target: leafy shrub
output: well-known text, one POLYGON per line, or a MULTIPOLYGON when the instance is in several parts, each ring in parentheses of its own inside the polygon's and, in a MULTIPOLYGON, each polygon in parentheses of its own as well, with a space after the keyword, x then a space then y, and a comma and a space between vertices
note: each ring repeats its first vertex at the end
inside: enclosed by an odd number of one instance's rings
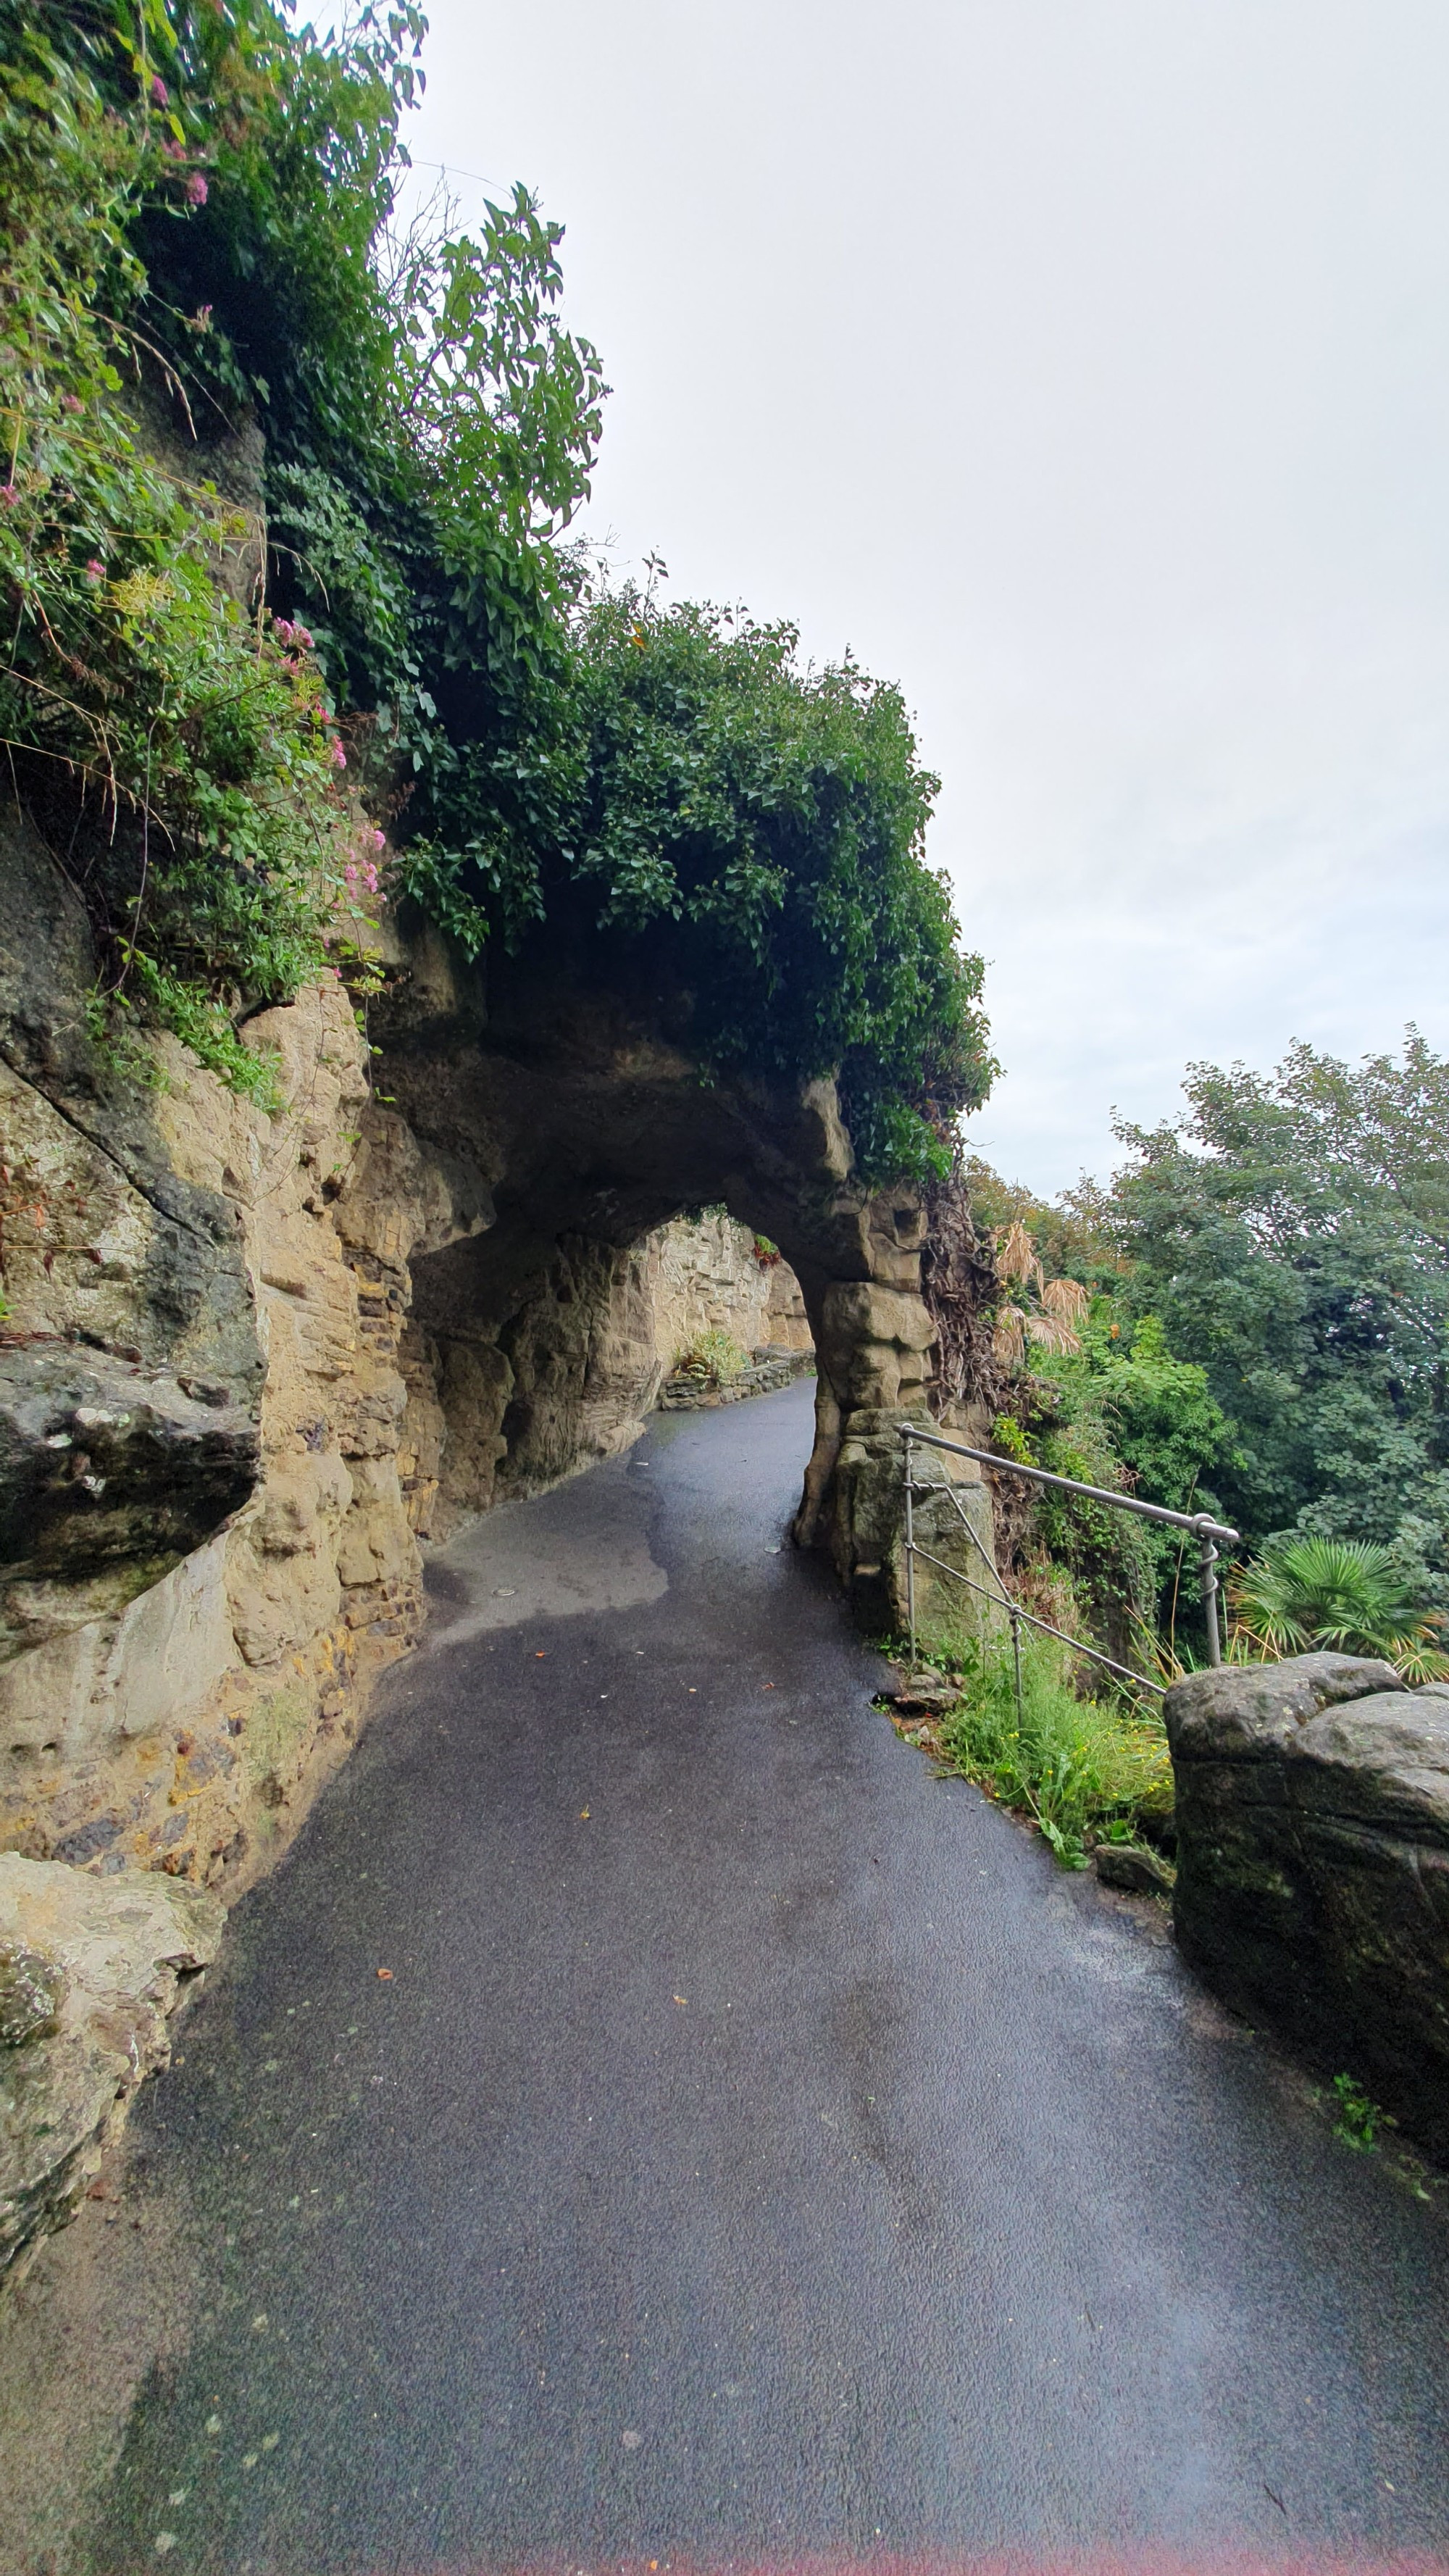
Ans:
POLYGON ((129 319, 146 287, 130 238, 142 205, 161 202, 178 224, 208 193, 196 150, 160 76, 142 68, 124 113, 107 96, 102 63, 69 57, 40 20, 8 32, 0 60, 0 202, 5 242, 0 321, 0 422, 10 469, 0 496, 0 574, 10 647, 0 674, 0 726, 42 820, 68 818, 71 864, 107 938, 111 986, 120 1008, 146 1007, 242 1089, 265 1089, 265 1074, 234 1033, 234 1012, 290 993, 317 971, 364 878, 377 882, 373 836, 341 791, 346 756, 309 637, 263 613, 252 617, 218 574, 250 528, 210 485, 180 480, 143 451, 128 392, 150 347, 129 319))
POLYGON ((749 1354, 726 1331, 711 1327, 675 1356, 674 1372, 697 1378, 703 1382, 730 1383, 749 1365, 749 1354))
POLYGON ((1358 2081, 1348 2073, 1341 2073, 1332 2080, 1337 2115, 1334 2124, 1334 2132, 1345 2144, 1362 2153, 1376 2153, 1380 2126, 1392 2128, 1398 2124, 1371 2099, 1358 2081))
POLYGON ((900 694, 848 666, 803 671, 794 630, 698 606, 665 611, 628 589, 581 602, 566 621, 564 657, 535 677, 495 745, 475 744, 438 802, 439 841, 416 841, 404 860, 405 883, 473 949, 494 933, 517 945, 540 923, 571 929, 672 1010, 678 1032, 712 1070, 740 1066, 791 1079, 838 1071, 858 1159, 870 1176, 925 1176, 946 1160, 946 1122, 985 1095, 992 1071, 979 1005, 981 961, 961 955, 945 882, 923 865, 922 840, 937 782, 921 769, 900 694))

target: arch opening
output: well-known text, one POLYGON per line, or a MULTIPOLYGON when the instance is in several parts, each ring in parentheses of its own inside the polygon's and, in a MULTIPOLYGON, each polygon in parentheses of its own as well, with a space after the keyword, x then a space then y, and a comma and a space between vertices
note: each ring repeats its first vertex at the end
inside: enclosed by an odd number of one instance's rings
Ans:
POLYGON ((682 1045, 642 1023, 637 1003, 539 966, 509 970, 494 994, 427 932, 412 936, 402 977, 379 1020, 381 1070, 364 1153, 411 1156, 419 1168, 410 1195, 426 1214, 410 1250, 411 1311, 399 1354, 410 1397, 399 1469, 417 1529, 430 1537, 506 1496, 535 1491, 631 1440, 671 1355, 659 1348, 656 1239, 687 1212, 714 1207, 777 1249, 797 1288, 817 1367, 815 1435, 793 1531, 799 1544, 827 1546, 866 1619, 899 1625, 900 1414, 924 1410, 934 1335, 919 1288, 925 1217, 917 1193, 899 1187, 876 1197, 860 1183, 832 1080, 787 1085, 740 1074, 708 1078, 682 1045))

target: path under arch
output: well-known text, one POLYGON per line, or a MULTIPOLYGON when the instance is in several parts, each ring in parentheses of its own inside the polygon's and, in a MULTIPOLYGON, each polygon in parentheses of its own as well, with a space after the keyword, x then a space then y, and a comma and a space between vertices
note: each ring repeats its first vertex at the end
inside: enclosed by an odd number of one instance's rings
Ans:
POLYGON ((87 2566, 303 2576, 494 2568, 712 2565, 1151 2549, 1199 2562, 1449 2555, 1449 2227, 1379 2164, 1342 2149, 1290 2073, 1210 2005, 1167 1947, 960 1783, 941 1783, 869 1705, 881 1673, 820 1564, 782 1547, 811 1433, 808 1387, 723 1411, 662 1421, 636 1452, 466 1532, 432 1568, 437 1617, 424 1651, 389 1678, 370 1732, 277 1875, 237 1909, 224 1962, 136 2117, 140 2186, 167 2221, 188 2324, 142 2387, 87 2566))

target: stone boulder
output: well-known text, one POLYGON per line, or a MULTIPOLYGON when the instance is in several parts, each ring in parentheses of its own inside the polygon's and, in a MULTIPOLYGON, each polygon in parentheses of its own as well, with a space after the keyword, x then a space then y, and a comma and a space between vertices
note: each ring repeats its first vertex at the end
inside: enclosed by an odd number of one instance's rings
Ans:
POLYGON ((1449 2158, 1449 1699, 1439 1690, 1410 1691, 1385 1662, 1317 1653, 1272 1665, 1223 1668, 1193 1675, 1167 1693, 1166 1718, 1176 1780, 1177 1873, 1174 1906, 1178 1940, 1186 1958, 1231 2007, 1279 2032, 1325 2073, 1350 2072, 1433 2155, 1449 2158))
POLYGON ((0 2277, 39 2239, 69 2220, 142 2078, 170 2059, 168 2020, 184 1984, 216 1954, 226 1909, 207 1892, 161 1874, 131 1870, 100 1877, 66 1865, 3 1854, 0 1858, 0 2277))

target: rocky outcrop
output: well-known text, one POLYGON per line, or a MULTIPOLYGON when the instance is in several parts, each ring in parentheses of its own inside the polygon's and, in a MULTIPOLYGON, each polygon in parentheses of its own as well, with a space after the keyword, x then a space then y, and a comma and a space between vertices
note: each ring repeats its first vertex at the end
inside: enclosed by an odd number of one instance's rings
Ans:
POLYGON ((1326 2073, 1350 2072, 1430 2153, 1449 2158, 1449 1693, 1442 1685, 1410 1692, 1387 1663, 1317 1653, 1274 1665, 1229 1667, 1193 1675, 1170 1690, 1165 1707, 1176 1782, 1177 1877, 1174 1904, 1179 1943, 1192 1965, 1233 2008, 1276 2029, 1326 2073))
POLYGON ((813 1347, 803 1297, 792 1270, 775 1247, 716 1207, 678 1219, 649 1235, 644 1246, 656 1347, 667 1372, 697 1348, 707 1334, 724 1334, 746 1354, 766 1348, 810 1354, 813 1347))
POLYGON ((492 1221, 475 1235, 413 1265, 413 1323, 404 1351, 416 1439, 416 1526, 435 1534, 453 1515, 537 1484, 628 1439, 659 1379, 640 1397, 647 1369, 663 1372, 650 1321, 649 1240, 685 1207, 722 1205, 737 1225, 779 1247, 817 1354, 817 1431, 795 1535, 801 1544, 827 1547, 852 1590, 862 1563, 873 1618, 882 1565, 898 1570, 877 1526, 900 1511, 900 1459, 882 1422, 924 1406, 934 1332, 919 1292, 924 1219, 918 1195, 907 1189, 876 1199, 861 1187, 831 1081, 791 1088, 733 1077, 704 1084, 685 1046, 642 1024, 639 999, 601 988, 541 946, 500 972, 463 968, 430 931, 413 922, 395 944, 392 995, 372 1013, 384 1089, 420 1147, 439 1159, 474 1163, 492 1191, 492 1221))
POLYGON ((11 815, 0 829, 0 1200, 5 1308, 0 1328, 0 1484, 7 1541, 0 1577, 0 1843, 105 1874, 138 1863, 235 1885, 268 1860, 355 1728, 358 1690, 378 1663, 401 1651, 420 1616, 420 1570, 395 1467, 407 1389, 396 1360, 411 1245, 476 1221, 462 1178, 412 1161, 410 1189, 380 1200, 358 1163, 359 1124, 369 1096, 361 1032, 335 978, 250 1023, 248 1041, 275 1064, 276 1112, 242 1102, 168 1039, 150 1040, 120 1064, 92 1044, 84 1004, 94 971, 84 910, 42 845, 11 815))
POLYGON ((0 1854, 0 2276, 10 2270, 35 2239, 71 2217, 136 2086, 171 2054, 167 2022, 182 1989, 215 1954, 226 1912, 215 1896, 160 1874, 133 1870, 101 1880, 73 1867, 0 1854))
POLYGON ((0 827, 0 1829, 0 1846, 107 1875, 138 1864, 234 1890, 274 1856, 354 1734, 369 1675, 405 1648, 421 1616, 419 1541, 628 1445, 657 1394, 677 1328, 819 1347, 816 1432, 796 1536, 827 1549, 872 1625, 901 1623, 899 1417, 924 1406, 934 1335, 920 1295, 921 1208, 910 1190, 876 1200, 860 1187, 832 1083, 705 1082, 663 1005, 610 988, 544 943, 504 965, 467 966, 418 918, 385 933, 367 1036, 335 975, 248 1021, 244 1040, 272 1067, 273 1105, 239 1100, 170 1038, 133 1037, 123 1061, 95 1044, 85 1002, 95 971, 85 910, 59 863, 13 810, 0 827), (681 1226, 683 1209, 727 1210, 681 1226))

